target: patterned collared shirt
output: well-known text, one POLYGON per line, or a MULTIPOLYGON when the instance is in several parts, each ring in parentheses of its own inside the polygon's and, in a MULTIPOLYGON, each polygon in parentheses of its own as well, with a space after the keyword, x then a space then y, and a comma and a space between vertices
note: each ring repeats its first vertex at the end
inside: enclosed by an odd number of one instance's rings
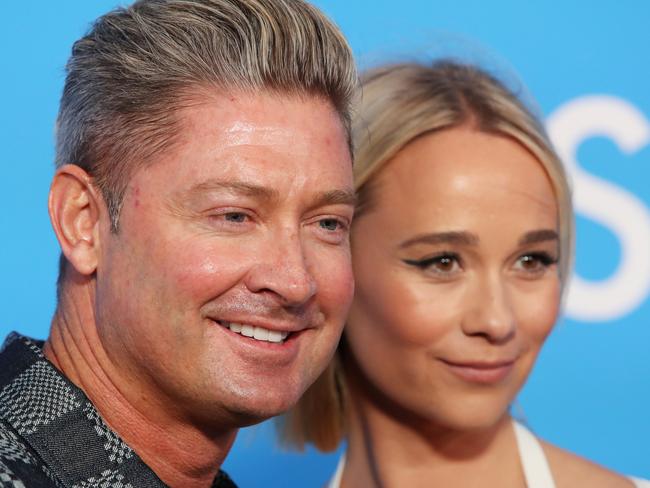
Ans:
MULTIPOLYGON (((120 437, 108 427, 84 393, 57 370, 43 355, 40 343, 12 332, 0 349, 0 488, 39 488, 43 487, 72 488, 158 488, 166 486, 156 475, 120 437)), ((237 488, 222 470, 213 481, 213 488, 237 488)))

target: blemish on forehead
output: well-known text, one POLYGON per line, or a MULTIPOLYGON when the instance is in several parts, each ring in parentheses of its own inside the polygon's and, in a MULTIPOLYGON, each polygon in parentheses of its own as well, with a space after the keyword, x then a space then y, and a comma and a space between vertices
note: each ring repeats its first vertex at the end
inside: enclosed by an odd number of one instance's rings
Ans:
POLYGON ((140 203, 139 197, 140 195, 140 190, 139 186, 136 185, 134 188, 133 192, 134 198, 134 205, 136 208, 139 207, 140 203))

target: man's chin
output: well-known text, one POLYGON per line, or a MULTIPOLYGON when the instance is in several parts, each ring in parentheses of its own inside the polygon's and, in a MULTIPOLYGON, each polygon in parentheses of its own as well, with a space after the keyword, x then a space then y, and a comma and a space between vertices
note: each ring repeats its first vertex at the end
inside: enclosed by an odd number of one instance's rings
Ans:
POLYGON ((230 413, 232 416, 234 426, 238 427, 245 427, 260 423, 271 418, 285 413, 293 407, 299 399, 299 395, 294 398, 290 398, 274 399, 261 402, 258 404, 250 404, 244 403, 231 409, 230 413))

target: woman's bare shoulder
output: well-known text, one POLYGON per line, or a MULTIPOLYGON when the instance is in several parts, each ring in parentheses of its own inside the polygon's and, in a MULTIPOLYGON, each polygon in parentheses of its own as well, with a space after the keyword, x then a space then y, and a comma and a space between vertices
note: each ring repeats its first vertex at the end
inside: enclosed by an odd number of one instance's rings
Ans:
POLYGON ((616 473, 588 460, 551 444, 541 441, 555 480, 557 488, 571 488, 579 486, 588 486, 591 488, 633 488, 634 484, 626 477, 616 473))

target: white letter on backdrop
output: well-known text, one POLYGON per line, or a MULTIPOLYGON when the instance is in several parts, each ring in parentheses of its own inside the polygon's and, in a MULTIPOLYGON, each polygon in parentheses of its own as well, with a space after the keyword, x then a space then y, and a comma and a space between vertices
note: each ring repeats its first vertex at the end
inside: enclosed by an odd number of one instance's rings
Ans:
POLYGON ((574 200, 576 212, 606 227, 615 234, 621 245, 621 259, 615 272, 605 280, 594 282, 585 281, 575 274, 570 285, 566 313, 572 318, 582 321, 606 321, 623 317, 638 307, 645 299, 650 289, 650 214, 642 201, 633 194, 611 183, 590 174, 580 167, 576 159, 577 150, 581 143, 594 136, 602 136, 613 140, 623 153, 630 154, 635 153, 650 142, 650 123, 640 111, 628 102, 617 97, 596 95, 577 98, 559 107, 547 120, 549 134, 568 170, 574 182, 574 200))

